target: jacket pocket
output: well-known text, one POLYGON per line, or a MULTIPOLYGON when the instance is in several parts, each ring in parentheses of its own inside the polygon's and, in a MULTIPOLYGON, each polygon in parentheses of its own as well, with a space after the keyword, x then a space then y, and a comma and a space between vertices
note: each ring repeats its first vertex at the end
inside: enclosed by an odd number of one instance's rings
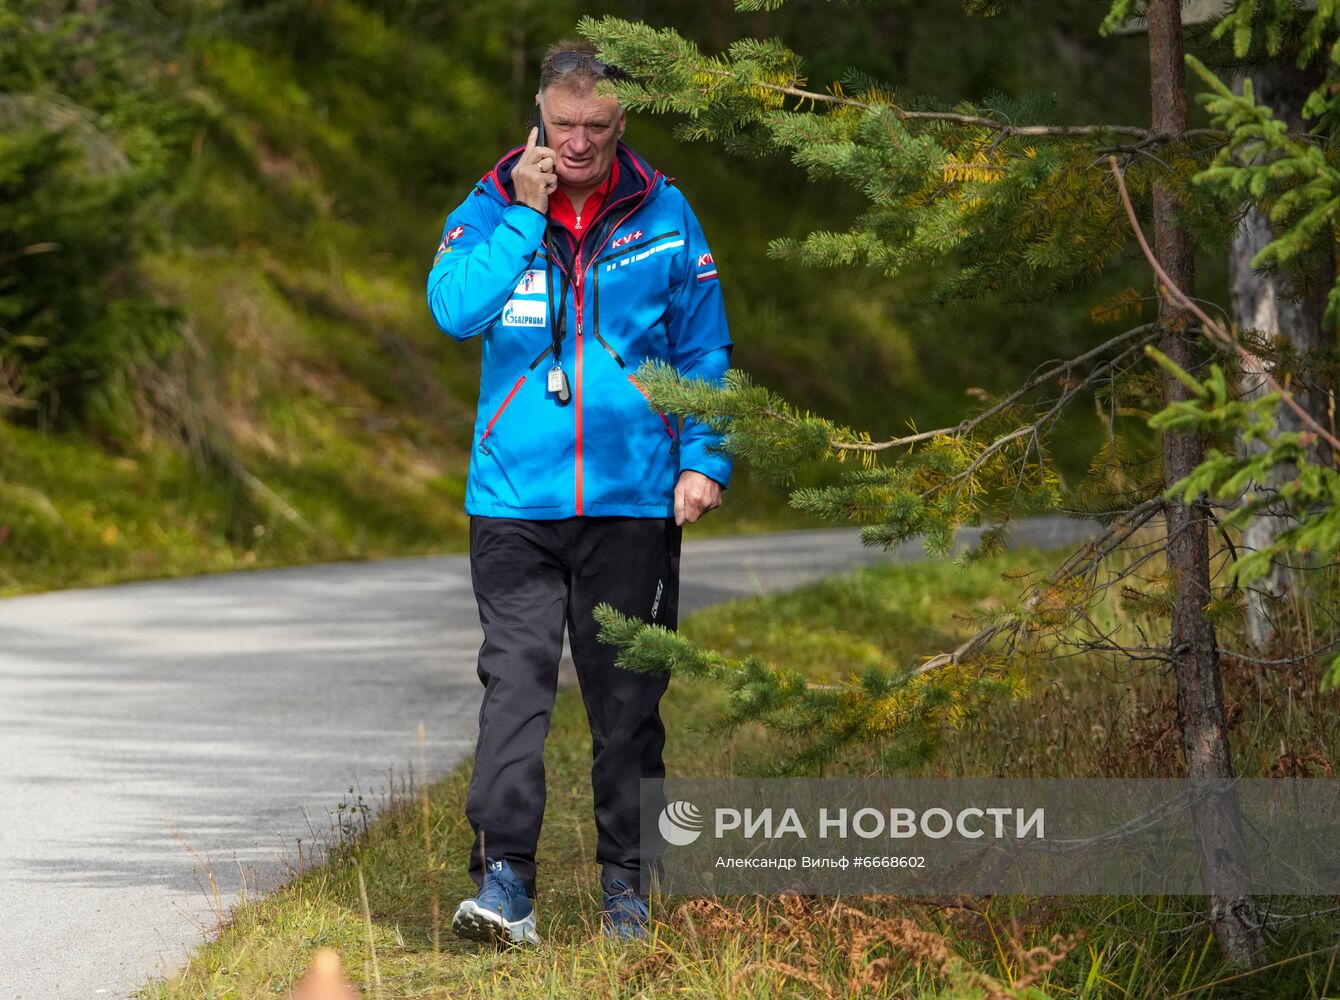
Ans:
MULTIPOLYGON (((673 429, 666 413, 657 411, 670 442, 671 454, 675 452, 677 444, 673 429)), ((632 374, 625 371, 626 378, 639 393, 650 403, 650 394, 632 374)))
POLYGON ((489 437, 493 434, 494 426, 510 404, 526 380, 527 376, 523 374, 518 379, 511 390, 490 419, 484 432, 481 436, 477 446, 482 453, 486 455, 492 454, 486 443, 489 437))

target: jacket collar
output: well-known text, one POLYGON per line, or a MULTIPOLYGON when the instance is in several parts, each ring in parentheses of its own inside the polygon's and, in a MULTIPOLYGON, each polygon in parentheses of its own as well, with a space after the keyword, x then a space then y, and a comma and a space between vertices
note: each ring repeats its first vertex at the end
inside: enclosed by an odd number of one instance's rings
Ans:
MULTIPOLYGON (((618 181, 614 189, 606 197, 604 205, 609 206, 626 198, 646 194, 655 195, 663 182, 663 177, 629 146, 620 140, 615 151, 620 165, 618 181)), ((481 185, 506 205, 515 201, 515 190, 511 175, 525 147, 521 146, 509 151, 483 179, 481 185)))

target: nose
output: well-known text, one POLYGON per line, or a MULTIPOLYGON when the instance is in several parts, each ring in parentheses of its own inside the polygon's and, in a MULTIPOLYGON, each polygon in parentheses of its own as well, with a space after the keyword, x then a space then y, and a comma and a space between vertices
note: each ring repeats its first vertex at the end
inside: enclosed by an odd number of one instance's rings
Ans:
POLYGON ((579 155, 587 150, 592 145, 590 135, 584 126, 578 126, 572 130, 569 136, 567 145, 571 148, 571 152, 579 155))

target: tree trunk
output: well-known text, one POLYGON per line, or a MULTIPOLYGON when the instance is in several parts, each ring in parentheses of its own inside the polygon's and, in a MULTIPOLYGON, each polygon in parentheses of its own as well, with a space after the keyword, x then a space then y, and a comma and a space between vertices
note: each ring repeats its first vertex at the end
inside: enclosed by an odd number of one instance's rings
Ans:
POLYGON ((510 54, 511 58, 509 95, 513 107, 520 107, 524 113, 529 113, 533 108, 533 95, 527 95, 528 75, 527 43, 528 5, 527 0, 516 0, 512 14, 512 22, 510 28, 510 54))
MULTIPOLYGON (((1167 563, 1176 591, 1172 620, 1171 649, 1183 750, 1189 778, 1225 781, 1233 777, 1215 631, 1203 610, 1211 597, 1208 536, 1208 510, 1202 498, 1189 505, 1174 499, 1165 506, 1167 563)), ((1258 915, 1251 893, 1240 817, 1233 798, 1213 794, 1195 805, 1196 832, 1213 929, 1225 960, 1240 966, 1255 965, 1264 945, 1258 915)), ((1155 132, 1178 134, 1186 130, 1183 50, 1179 0, 1150 0, 1147 10, 1151 73, 1152 123, 1155 132)), ((1176 196, 1163 182, 1153 184, 1155 254, 1170 278, 1188 296, 1194 295, 1194 252, 1188 232, 1178 224, 1176 196)), ((1158 323, 1161 329, 1160 349, 1183 369, 1196 370, 1202 354, 1201 340, 1191 315, 1160 296, 1158 323)), ((1191 472, 1203 459, 1203 443, 1195 433, 1169 432, 1164 435, 1164 480, 1169 486, 1191 472)), ((1189 389, 1171 377, 1164 379, 1164 394, 1168 401, 1189 398, 1189 389)))
MULTIPOLYGON (((1252 270, 1250 260, 1277 235, 1265 213, 1251 205, 1234 235, 1230 264, 1233 316, 1240 331, 1254 330, 1270 341, 1290 344, 1301 358, 1323 345, 1321 320, 1334 266, 1333 259, 1318 259, 1291 273, 1261 274, 1252 270)), ((1243 78, 1251 77, 1257 102, 1271 107, 1292 131, 1307 131, 1300 112, 1307 95, 1320 83, 1319 74, 1297 69, 1291 59, 1282 59, 1238 74, 1234 89, 1241 94, 1243 78)), ((1291 575, 1287 566, 1276 564, 1269 574, 1248 587, 1246 624, 1248 640, 1258 652, 1268 652, 1276 637, 1273 608, 1288 592, 1291 575)), ((1283 512, 1261 511, 1244 531, 1243 547, 1250 551, 1266 548, 1291 522, 1283 512)), ((1296 384, 1291 387, 1302 407, 1320 420, 1326 419, 1326 396, 1316 390, 1296 384)), ((1246 399, 1264 394, 1262 371, 1249 369, 1242 372, 1241 391, 1246 399)), ((1280 405, 1276 414, 1280 431, 1299 431, 1301 423, 1293 410, 1280 405)), ((1255 488, 1274 493, 1293 473, 1283 466, 1255 488)), ((1260 444, 1240 442, 1240 448, 1260 450, 1260 444)))

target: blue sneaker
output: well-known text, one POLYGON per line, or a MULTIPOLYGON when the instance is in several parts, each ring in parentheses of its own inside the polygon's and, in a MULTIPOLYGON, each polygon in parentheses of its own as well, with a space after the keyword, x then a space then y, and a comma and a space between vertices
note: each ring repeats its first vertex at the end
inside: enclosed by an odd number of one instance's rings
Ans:
POLYGON ((523 882, 515 876, 507 862, 487 859, 484 881, 477 896, 460 903, 452 922, 452 929, 457 936, 471 940, 502 945, 513 944, 539 944, 534 905, 528 896, 523 882))
POLYGON ((606 936, 630 939, 644 938, 646 934, 649 915, 647 898, 637 893, 623 880, 615 878, 605 892, 602 916, 603 930, 606 936))

